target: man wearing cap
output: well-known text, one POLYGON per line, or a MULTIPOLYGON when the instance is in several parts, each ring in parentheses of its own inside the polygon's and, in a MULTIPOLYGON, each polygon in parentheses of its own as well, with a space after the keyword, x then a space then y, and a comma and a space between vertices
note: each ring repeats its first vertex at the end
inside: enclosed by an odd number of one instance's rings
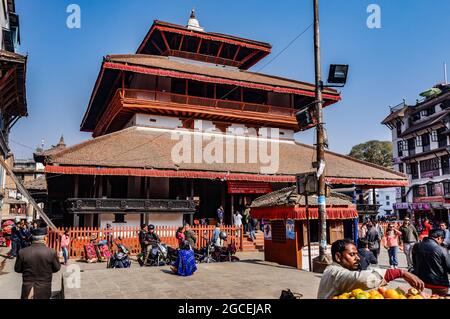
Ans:
POLYGON ((20 217, 16 217, 15 220, 15 224, 12 226, 11 231, 11 250, 9 253, 9 257, 12 258, 17 257, 18 254, 21 248, 21 243, 24 238, 21 233, 20 230, 21 229, 20 225, 21 221, 20 217))
POLYGON ((61 267, 56 251, 46 246, 46 242, 47 228, 37 228, 32 230, 32 245, 19 251, 16 261, 14 269, 17 273, 22 273, 23 281, 21 299, 50 299, 51 295, 52 278, 52 274, 59 271, 61 267))
POLYGON ((415 227, 410 223, 410 219, 407 217, 405 217, 402 225, 400 228, 400 232, 402 233, 401 240, 403 244, 403 250, 406 256, 408 268, 409 269, 413 266, 412 260, 412 251, 413 247, 418 241, 419 236, 417 231, 415 227))

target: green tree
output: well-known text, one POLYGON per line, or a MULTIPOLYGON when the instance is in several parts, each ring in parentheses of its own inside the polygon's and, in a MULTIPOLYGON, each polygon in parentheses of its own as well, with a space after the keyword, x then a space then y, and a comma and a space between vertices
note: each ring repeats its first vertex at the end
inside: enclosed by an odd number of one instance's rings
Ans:
POLYGON ((383 141, 373 140, 353 146, 349 154, 349 156, 353 157, 357 159, 383 166, 388 168, 392 168, 392 143, 388 141, 383 141))

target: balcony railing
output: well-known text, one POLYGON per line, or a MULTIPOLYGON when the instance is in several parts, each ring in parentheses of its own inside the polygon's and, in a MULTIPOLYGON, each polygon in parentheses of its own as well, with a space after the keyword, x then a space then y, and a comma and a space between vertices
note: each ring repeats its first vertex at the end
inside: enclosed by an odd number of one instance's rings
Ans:
POLYGON ((124 213, 129 212, 136 212, 140 213, 153 212, 158 212, 167 213, 174 212, 193 213, 195 210, 195 205, 193 201, 185 200, 157 199, 133 199, 91 198, 72 198, 67 200, 67 209, 72 212, 77 213, 90 213, 111 212, 116 213, 120 212, 124 213))
POLYGON ((167 92, 143 90, 125 89, 125 93, 123 97, 133 99, 148 101, 155 101, 189 105, 205 107, 217 108, 250 112, 264 113, 283 116, 294 117, 296 109, 263 104, 250 103, 238 101, 216 99, 171 93, 167 92))

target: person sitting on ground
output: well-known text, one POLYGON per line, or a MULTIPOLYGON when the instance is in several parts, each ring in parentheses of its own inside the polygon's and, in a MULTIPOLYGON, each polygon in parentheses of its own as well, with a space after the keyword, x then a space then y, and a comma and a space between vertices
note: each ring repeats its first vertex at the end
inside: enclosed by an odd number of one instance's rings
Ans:
POLYGON ((181 247, 185 239, 185 235, 184 234, 185 228, 182 226, 177 229, 175 236, 178 242, 178 246, 181 247))
POLYGON ((194 253, 190 246, 189 241, 184 241, 181 246, 176 260, 174 264, 171 269, 174 273, 180 276, 190 276, 197 270, 194 253))
POLYGON ((191 229, 190 224, 186 223, 185 226, 185 231, 184 233, 185 239, 190 245, 192 249, 195 248, 197 241, 197 234, 191 229))
POLYGON ((377 260, 373 254, 368 247, 370 245, 369 244, 367 240, 368 239, 362 238, 358 240, 358 253, 360 260, 360 270, 366 270, 370 265, 371 264, 377 264, 377 260))
POLYGON ((449 283, 448 275, 450 272, 450 258, 446 249, 441 246, 445 238, 445 232, 440 229, 434 229, 429 232, 428 237, 425 237, 422 242, 415 244, 412 251, 413 267, 413 272, 421 279, 425 282, 425 287, 431 289, 433 294, 444 296, 448 293, 449 283))
POLYGON ((374 268, 366 270, 358 270, 360 261, 357 248, 351 239, 336 240, 332 245, 331 252, 333 263, 326 268, 322 276, 319 286, 318 295, 318 299, 329 299, 340 294, 351 291, 355 289, 361 289, 366 290, 376 288, 382 286, 395 279, 402 278, 406 281, 413 287, 422 292, 424 285, 423 281, 413 274, 401 269, 384 269, 374 268))

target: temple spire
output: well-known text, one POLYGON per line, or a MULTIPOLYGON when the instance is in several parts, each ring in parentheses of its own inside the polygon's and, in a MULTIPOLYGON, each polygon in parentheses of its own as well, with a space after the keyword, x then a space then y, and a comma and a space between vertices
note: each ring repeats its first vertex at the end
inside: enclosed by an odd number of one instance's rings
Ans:
POLYGON ((58 148, 65 148, 66 146, 63 135, 61 135, 60 139, 57 145, 58 148))
POLYGON ((204 31, 204 28, 201 27, 198 20, 197 19, 195 13, 195 9, 192 9, 191 12, 190 17, 188 21, 187 28, 192 30, 199 31, 204 31))

